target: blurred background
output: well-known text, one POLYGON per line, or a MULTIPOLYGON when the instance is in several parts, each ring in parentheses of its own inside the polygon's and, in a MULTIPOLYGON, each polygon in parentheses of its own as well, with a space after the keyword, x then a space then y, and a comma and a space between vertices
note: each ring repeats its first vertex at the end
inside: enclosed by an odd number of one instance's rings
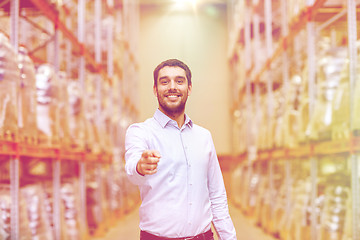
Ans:
POLYGON ((131 123, 143 121, 152 116, 158 105, 152 89, 154 68, 161 62, 170 58, 177 58, 188 64, 193 74, 193 91, 188 100, 186 111, 193 121, 211 131, 224 177, 229 201, 230 212, 240 239, 329 240, 360 240, 360 189, 359 162, 360 140, 359 27, 359 0, 78 0, 0 0, 0 239, 120 239, 137 239, 139 234, 137 210, 140 202, 137 187, 130 184, 124 172, 124 133, 131 123))

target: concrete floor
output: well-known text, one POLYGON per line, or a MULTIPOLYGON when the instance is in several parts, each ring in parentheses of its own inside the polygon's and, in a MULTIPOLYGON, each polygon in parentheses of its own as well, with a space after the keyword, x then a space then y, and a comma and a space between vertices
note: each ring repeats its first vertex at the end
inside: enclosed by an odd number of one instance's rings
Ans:
MULTIPOLYGON (((138 212, 138 208, 127 215, 123 217, 107 232, 106 236, 99 238, 91 238, 94 240, 135 240, 139 239, 139 230, 138 226, 139 222, 138 212)), ((276 239, 266 234, 259 228, 255 226, 249 219, 245 217, 239 209, 229 204, 229 211, 236 229, 237 233, 237 238, 240 240, 274 240, 276 239)), ((214 240, 218 240, 217 236, 214 240)))

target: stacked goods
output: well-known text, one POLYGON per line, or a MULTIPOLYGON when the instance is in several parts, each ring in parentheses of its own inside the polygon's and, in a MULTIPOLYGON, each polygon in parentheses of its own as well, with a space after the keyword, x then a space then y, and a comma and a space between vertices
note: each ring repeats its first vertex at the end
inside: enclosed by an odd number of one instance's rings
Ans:
POLYGON ((96 74, 87 74, 86 93, 86 100, 84 103, 85 130, 85 138, 86 140, 85 145, 85 149, 90 152, 97 153, 101 151, 100 143, 99 128, 99 119, 97 114, 98 112, 98 102, 96 96, 96 74))
POLYGON ((48 181, 45 181, 41 183, 44 190, 44 208, 47 216, 47 220, 53 236, 55 236, 54 220, 53 207, 53 187, 52 182, 48 181))
MULTIPOLYGON (((352 113, 353 113, 351 117, 352 127, 351 131, 353 136, 360 136, 360 120, 359 122, 360 114, 360 63, 359 65, 360 59, 360 55, 358 55, 357 63, 356 77, 355 82, 355 86, 353 94, 352 105, 353 106, 352 113)), ((360 41, 358 41, 357 44, 358 48, 360 48, 360 41)))
MULTIPOLYGON (((11 205, 10 188, 8 184, 1 184, 0 187, 0 239, 7 240, 11 240, 11 205)), ((31 230, 29 226, 29 220, 27 211, 26 207, 26 203, 23 197, 20 194, 19 201, 20 201, 19 206, 19 215, 21 219, 19 229, 19 240, 26 240, 31 239, 31 230)))
POLYGON ((83 149, 85 145, 85 130, 84 115, 82 109, 84 101, 83 101, 81 89, 79 82, 74 80, 69 80, 67 88, 68 97, 69 111, 68 120, 69 126, 69 130, 71 146, 74 149, 83 149))
POLYGON ((21 188, 21 195, 23 196, 26 210, 27 210, 27 218, 30 229, 30 236, 26 239, 41 240, 49 240, 53 239, 53 237, 46 213, 44 202, 44 198, 45 196, 42 188, 38 185, 28 185, 21 188))
MULTIPOLYGON (((323 53, 319 61, 319 65, 317 88, 318 93, 313 116, 310 120, 307 131, 308 137, 312 140, 318 141, 331 140, 332 136, 333 114, 334 106, 338 108, 339 102, 340 104, 343 97, 344 99, 349 97, 339 93, 335 99, 336 94, 339 90, 343 93, 345 88, 339 88, 342 77, 342 73, 345 66, 347 50, 345 47, 330 48, 329 49, 325 40, 323 53)), ((349 108, 346 108, 337 113, 343 114, 349 108)), ((345 114, 349 118, 349 114, 345 114)))
MULTIPOLYGON (((352 203, 353 205, 352 198, 350 197, 348 197, 345 204, 345 216, 341 216, 344 218, 342 220, 344 221, 341 229, 343 232, 342 239, 340 240, 353 240, 353 233, 354 233, 352 229, 353 225, 353 215, 354 213, 352 203)), ((359 219, 359 213, 357 213, 357 219, 359 219)), ((347 192, 348 196, 351 196, 349 192, 347 192)))
POLYGON ((81 224, 80 213, 81 206, 80 201, 79 187, 77 181, 68 179, 70 180, 63 183, 61 188, 61 192, 62 204, 64 208, 64 219, 63 219, 65 226, 65 235, 66 235, 65 239, 70 240, 74 240, 81 239, 83 234, 81 233, 81 229, 86 226, 81 226, 81 224))
POLYGON ((101 222, 101 205, 99 199, 99 193, 98 195, 99 189, 98 190, 99 186, 96 181, 90 181, 92 182, 87 181, 86 192, 86 211, 87 221, 88 227, 90 234, 94 234, 94 233, 99 226, 101 222))
POLYGON ((289 239, 298 240, 306 239, 310 239, 310 231, 311 219, 309 212, 309 208, 308 208, 311 203, 310 201, 311 183, 309 178, 303 179, 295 181, 295 186, 296 186, 293 190, 292 198, 293 206, 292 213, 290 219, 288 228, 289 230, 289 239))
POLYGON ((307 117, 308 113, 308 87, 307 83, 308 81, 306 65, 306 55, 303 49, 307 46, 303 46, 304 42, 299 40, 306 37, 303 32, 301 32, 295 39, 294 46, 289 49, 289 55, 291 56, 289 66, 289 82, 286 88, 285 94, 286 102, 286 109, 284 121, 285 143, 287 147, 296 147, 301 142, 305 141, 305 132, 308 121, 307 117))
POLYGON ((105 200, 111 199, 111 198, 106 190, 110 188, 108 180, 107 182, 104 176, 110 174, 104 169, 99 169, 96 163, 93 167, 93 172, 87 176, 86 197, 86 203, 87 207, 86 211, 88 227, 90 233, 93 234, 99 229, 103 226, 104 219, 108 218, 110 214, 110 207, 109 203, 105 200))
POLYGON ((44 64, 37 67, 36 78, 37 102, 37 125, 39 142, 41 145, 50 146, 54 145, 59 144, 59 92, 58 79, 56 75, 53 67, 49 64, 44 64))
POLYGON ((59 137, 61 145, 66 149, 66 148, 70 147, 71 143, 70 139, 69 118, 69 106, 68 85, 69 80, 68 79, 65 72, 59 72, 58 75, 58 86, 59 92, 58 105, 59 111, 58 109, 59 115, 59 137))
MULTIPOLYGON (((260 96, 260 104, 258 113, 257 113, 259 117, 259 121, 260 121, 258 125, 259 127, 259 133, 263 133, 262 134, 258 134, 257 139, 257 145, 259 149, 268 149, 270 148, 269 143, 269 139, 268 134, 267 115, 267 106, 266 102, 268 101, 265 94, 260 96)), ((243 123, 244 126, 247 124, 243 123)))
POLYGON ((319 237, 320 240, 341 240, 344 234, 345 220, 347 209, 347 204, 350 194, 350 188, 347 186, 336 185, 334 186, 330 186, 326 188, 325 193, 325 199, 324 208, 321 217, 321 225, 319 237))
POLYGON ((21 141, 29 143, 36 143, 37 139, 36 112, 36 80, 35 69, 34 65, 32 61, 28 55, 27 50, 23 47, 19 47, 18 57, 19 57, 20 80, 19 95, 19 100, 18 104, 19 110, 19 119, 18 123, 19 131, 19 136, 21 141))
MULTIPOLYGON (((61 193, 60 212, 60 216, 55 216, 60 219, 61 231, 62 239, 70 240, 75 239, 81 239, 84 234, 82 233, 82 229, 86 229, 86 224, 81 222, 80 217, 80 195, 79 186, 77 180, 73 179, 67 179, 61 184, 60 195, 61 193)), ((51 182, 47 181, 42 184, 44 189, 45 194, 44 201, 45 209, 47 216, 47 220, 53 236, 55 236, 54 220, 53 201, 54 203, 53 194, 53 186, 51 182)))
POLYGON ((0 32, 0 139, 5 140, 16 140, 18 136, 18 114, 17 101, 19 81, 19 76, 20 76, 17 59, 17 55, 11 46, 8 38, 4 34, 0 32))
POLYGON ((114 90, 108 85, 110 84, 105 83, 103 88, 101 106, 101 124, 100 133, 101 143, 101 147, 104 152, 109 153, 112 151, 114 144, 112 140, 113 140, 112 134, 116 134, 113 132, 114 128, 113 126, 117 123, 113 121, 113 108, 112 110, 113 103, 113 99, 111 99, 111 94, 110 92, 114 90))

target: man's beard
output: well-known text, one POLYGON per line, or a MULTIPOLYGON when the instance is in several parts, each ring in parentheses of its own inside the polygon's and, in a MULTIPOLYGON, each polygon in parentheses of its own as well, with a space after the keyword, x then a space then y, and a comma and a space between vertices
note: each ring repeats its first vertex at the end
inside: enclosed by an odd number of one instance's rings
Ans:
POLYGON ((180 101, 179 105, 175 106, 171 106, 167 105, 166 101, 163 99, 166 97, 160 98, 158 96, 158 101, 159 105, 167 115, 175 115, 179 113, 183 113, 185 109, 185 107, 187 100, 187 95, 185 98, 180 101))

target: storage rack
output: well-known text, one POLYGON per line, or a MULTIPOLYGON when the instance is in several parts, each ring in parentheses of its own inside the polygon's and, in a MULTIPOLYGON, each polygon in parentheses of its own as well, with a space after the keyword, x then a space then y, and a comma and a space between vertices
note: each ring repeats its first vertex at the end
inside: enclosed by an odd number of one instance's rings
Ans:
MULTIPOLYGON (((292 181, 299 162, 308 164, 306 171, 307 177, 311 179, 311 190, 309 194, 310 204, 310 228, 308 238, 301 239, 322 239, 318 230, 321 213, 317 212, 318 197, 320 193, 318 178, 322 158, 330 157, 335 159, 336 164, 345 164, 350 173, 352 207, 351 228, 349 239, 360 239, 359 216, 359 162, 360 140, 354 130, 357 121, 354 117, 355 111, 355 90, 358 85, 357 59, 359 53, 356 45, 358 30, 357 25, 359 6, 355 0, 339 1, 316 0, 302 1, 287 1, 283 0, 275 1, 266 0, 238 1, 230 1, 229 14, 229 61, 232 71, 231 77, 234 90, 232 94, 233 102, 232 110, 233 114, 234 144, 233 149, 238 153, 231 160, 239 163, 243 170, 242 177, 247 180, 248 186, 242 186, 242 190, 248 190, 257 180, 256 176, 262 171, 266 172, 270 197, 271 201, 275 201, 281 197, 274 194, 277 190, 275 174, 279 179, 279 169, 283 168, 280 175, 284 180, 285 191, 286 195, 284 204, 287 215, 291 215, 290 201, 293 188, 292 181), (303 51, 306 56, 305 69, 307 80, 308 109, 307 113, 310 120, 314 115, 318 96, 319 74, 316 44, 320 39, 320 34, 325 28, 335 27, 343 22, 347 29, 346 44, 349 62, 348 72, 349 96, 342 96, 350 98, 348 107, 350 111, 348 121, 349 128, 347 134, 349 138, 317 140, 308 137, 295 143, 289 142, 276 143, 274 139, 276 136, 269 133, 273 123, 272 117, 276 114, 274 93, 284 91, 284 103, 289 100, 291 92, 290 71, 296 68, 294 61, 295 56, 291 56, 290 52, 299 45, 299 41, 306 42, 306 47, 303 51), (262 135, 269 136, 259 145, 259 139, 262 135), (260 104, 261 98, 266 98, 265 107, 260 104), (339 154, 350 157, 339 158, 339 154), (263 123, 260 119, 267 119, 263 123)), ((274 230, 274 226, 262 226, 270 234, 275 234, 282 239, 293 239, 274 230)), ((274 219, 276 209, 275 204, 271 204, 269 212, 270 219, 274 219)), ((236 200, 245 210, 249 205, 248 200, 236 200)), ((282 130, 282 135, 293 134, 282 130)))
POLYGON ((92 72, 95 76, 97 107, 97 116, 96 123, 101 127, 101 102, 104 92, 111 98, 107 111, 118 113, 118 124, 109 127, 114 146, 109 150, 101 150, 97 151, 81 148, 69 149, 57 144, 50 146, 45 146, 21 141, 15 136, 0 141, 0 156, 2 160, 9 162, 9 181, 11 197, 11 230, 10 239, 20 239, 20 218, 19 207, 20 181, 22 172, 21 165, 28 159, 36 163, 40 162, 50 165, 52 179, 54 239, 61 239, 62 231, 61 226, 61 194, 60 189, 63 173, 67 165, 76 164, 77 171, 75 175, 79 181, 81 201, 80 218, 82 223, 80 231, 82 239, 89 237, 89 231, 96 235, 103 234, 113 218, 126 211, 137 201, 136 191, 130 186, 128 186, 123 173, 123 141, 125 128, 138 117, 138 109, 136 97, 138 63, 137 61, 138 1, 121 0, 117 1, 107 1, 97 0, 89 2, 82 0, 70 2, 77 7, 72 10, 54 1, 40 0, 23 1, 15 0, 2 2, 1 8, 8 12, 9 28, 1 29, 7 34, 16 53, 20 44, 26 44, 27 38, 33 29, 26 29, 25 33, 19 30, 19 20, 24 19, 30 23, 34 29, 38 28, 50 35, 49 39, 35 49, 31 49, 30 56, 36 63, 50 62, 57 72, 64 71, 71 75, 70 63, 74 57, 79 63, 77 79, 82 84, 83 96, 86 96, 85 82, 87 73, 92 72), (86 183, 90 173, 99 187, 97 188, 98 204, 105 204, 109 205, 119 197, 110 189, 110 199, 103 199, 103 192, 107 191, 103 186, 102 182, 115 180, 115 174, 124 176, 121 180, 123 202, 120 209, 110 207, 112 214, 107 213, 104 209, 99 206, 98 218, 101 224, 88 231, 87 222, 86 183), (94 36, 93 47, 89 46, 89 42, 86 38, 87 13, 94 17, 94 36), (45 27, 31 20, 31 14, 27 15, 25 8, 36 15, 41 15, 46 17, 45 27), (120 61, 115 62, 113 53, 117 48, 121 50, 120 61), (86 4, 93 4, 94 13, 88 13, 86 4), (47 56, 37 54, 40 50, 48 47, 47 56), (106 25, 107 29, 102 29, 105 16, 110 23, 106 25), (77 14, 77 22, 73 23, 71 18, 77 14), (106 50, 101 41, 106 41, 106 50), (120 39, 113 35, 120 33, 120 39), (23 41, 18 40, 21 36, 23 41), (117 99, 114 94, 119 95, 117 99))

